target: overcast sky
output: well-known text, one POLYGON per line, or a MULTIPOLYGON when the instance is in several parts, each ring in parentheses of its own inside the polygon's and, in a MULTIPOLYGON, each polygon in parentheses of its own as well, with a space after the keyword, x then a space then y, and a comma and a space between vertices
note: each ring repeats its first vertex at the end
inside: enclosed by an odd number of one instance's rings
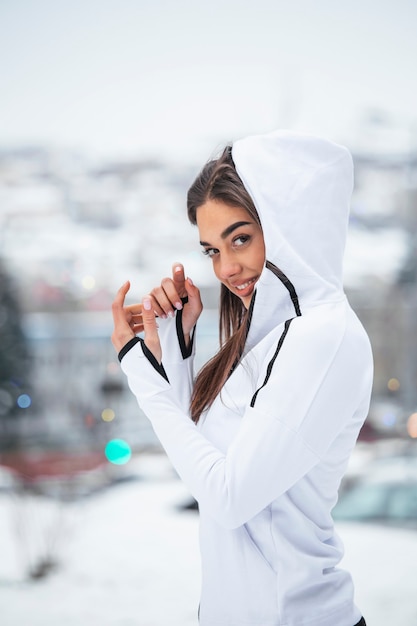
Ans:
POLYGON ((182 159, 206 159, 217 146, 242 135, 285 127, 321 134, 353 145, 364 130, 362 121, 370 111, 380 111, 407 134, 417 118, 417 2, 413 0, 257 0, 147 0, 0 0, 0 147, 29 144, 69 147, 102 158, 160 155, 182 159))

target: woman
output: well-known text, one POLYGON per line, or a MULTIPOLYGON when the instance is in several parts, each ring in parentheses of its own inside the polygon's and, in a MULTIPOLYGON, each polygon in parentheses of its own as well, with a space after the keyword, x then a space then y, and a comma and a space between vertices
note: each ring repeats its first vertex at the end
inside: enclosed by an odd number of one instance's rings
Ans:
POLYGON ((331 513, 343 473, 368 410, 372 383, 372 355, 367 335, 348 303, 342 288, 342 261, 352 186, 352 160, 346 148, 315 138, 282 131, 239 140, 218 159, 207 163, 187 194, 189 219, 197 225, 203 252, 212 260, 214 272, 221 283, 220 325, 222 348, 193 381, 194 326, 202 310, 199 292, 178 263, 173 268, 173 279, 166 279, 137 305, 123 307, 129 283, 120 288, 113 306, 115 328, 112 339, 128 381, 179 475, 199 503, 202 565, 201 626, 352 626, 365 623, 354 603, 351 576, 337 567, 344 550, 334 530, 331 513), (135 336, 144 330, 144 339, 135 336))

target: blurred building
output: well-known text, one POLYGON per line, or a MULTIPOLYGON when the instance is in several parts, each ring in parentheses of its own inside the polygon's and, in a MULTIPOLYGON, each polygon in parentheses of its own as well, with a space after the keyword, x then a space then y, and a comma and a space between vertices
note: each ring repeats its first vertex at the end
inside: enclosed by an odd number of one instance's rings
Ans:
MULTIPOLYGON (((210 311, 216 309, 218 290, 206 259, 200 254, 195 229, 187 221, 185 207, 186 190, 199 169, 159 162, 142 161, 107 164, 87 164, 80 156, 44 150, 30 149, 0 153, 0 254, 16 280, 25 317, 24 327, 32 352, 37 414, 20 422, 20 427, 29 439, 99 447, 111 435, 128 437, 134 446, 154 445, 155 439, 123 381, 110 342, 111 327, 110 306, 117 288, 129 278, 132 284, 130 302, 139 300, 162 276, 169 275, 172 262, 183 261, 188 275, 203 288, 209 311, 201 333, 201 361, 217 349, 217 323, 210 311)), ((417 304, 416 285, 417 159, 411 154, 377 155, 359 151, 354 156, 356 180, 346 255, 345 285, 350 301, 370 334, 375 356, 374 401, 370 418, 384 432, 402 428, 409 413, 417 410, 417 304)))

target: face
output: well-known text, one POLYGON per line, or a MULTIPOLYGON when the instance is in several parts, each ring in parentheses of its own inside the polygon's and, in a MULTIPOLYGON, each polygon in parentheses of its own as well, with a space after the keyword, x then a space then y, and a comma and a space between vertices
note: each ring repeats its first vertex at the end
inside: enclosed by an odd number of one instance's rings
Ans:
POLYGON ((200 242, 203 247, 203 253, 211 258, 215 275, 230 291, 241 299, 245 307, 248 308, 257 282, 263 269, 265 261, 265 248, 262 230, 258 224, 244 208, 232 206, 217 200, 209 200, 197 209, 196 219, 200 237, 200 242))

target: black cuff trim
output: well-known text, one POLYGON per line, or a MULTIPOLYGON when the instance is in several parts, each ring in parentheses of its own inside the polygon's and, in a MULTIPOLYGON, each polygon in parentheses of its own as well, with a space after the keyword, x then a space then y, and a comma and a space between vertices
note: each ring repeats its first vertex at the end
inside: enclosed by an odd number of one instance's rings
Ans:
MULTIPOLYGON (((182 324, 182 315, 183 311, 182 309, 176 312, 176 327, 177 335, 181 352, 183 359, 187 358, 192 354, 194 337, 195 332, 195 326, 190 336, 190 342, 188 346, 186 344, 182 324)), ((188 297, 186 298, 181 298, 182 303, 185 304, 188 302, 188 297)))
POLYGON ((157 372, 169 383, 169 380, 162 364, 159 363, 153 354, 146 345, 143 339, 139 338, 139 340, 141 343, 144 356, 145 356, 157 372))
POLYGON ((156 358, 148 348, 142 338, 136 336, 129 341, 120 351, 118 355, 118 358, 121 363, 123 358, 136 344, 140 342, 142 347, 143 354, 148 360, 157 372, 169 383, 169 380, 162 364, 159 364, 156 358))
POLYGON ((123 358, 131 348, 135 345, 140 341, 140 337, 134 337, 130 340, 129 340, 127 344, 122 348, 118 354, 118 358, 119 362, 121 362, 123 358))

